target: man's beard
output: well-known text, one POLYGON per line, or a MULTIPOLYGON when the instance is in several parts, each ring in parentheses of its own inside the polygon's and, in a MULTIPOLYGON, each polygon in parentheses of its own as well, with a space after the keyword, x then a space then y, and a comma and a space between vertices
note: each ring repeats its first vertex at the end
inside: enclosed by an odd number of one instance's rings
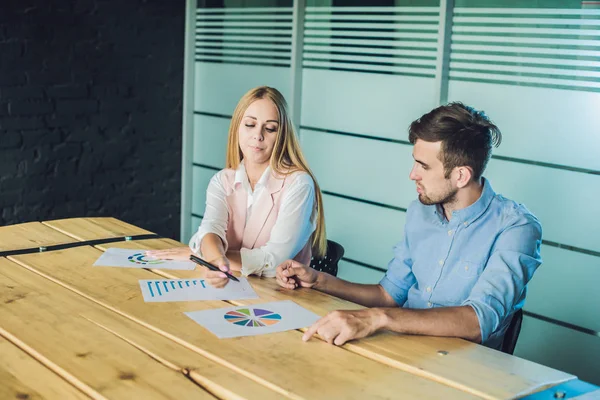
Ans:
POLYGON ((454 188, 454 189, 448 184, 445 191, 438 195, 430 197, 423 193, 419 194, 419 200, 422 204, 427 205, 433 205, 438 204, 442 205, 455 202, 458 189, 454 188))

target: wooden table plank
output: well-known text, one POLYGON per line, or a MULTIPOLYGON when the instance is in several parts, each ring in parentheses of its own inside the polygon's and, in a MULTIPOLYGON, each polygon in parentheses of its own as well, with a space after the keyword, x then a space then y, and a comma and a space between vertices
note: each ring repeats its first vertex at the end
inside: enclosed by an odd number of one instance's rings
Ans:
POLYGON ((0 336, 0 399, 28 399, 30 400, 52 398, 70 400, 90 399, 85 395, 53 372, 42 365, 36 360, 20 349, 5 339, 0 336))
POLYGON ((138 396, 150 399, 162 399, 195 396, 199 398, 213 398, 183 375, 151 359, 147 355, 111 333, 90 322, 85 318, 97 319, 113 317, 110 312, 82 299, 75 294, 5 259, 0 259, 0 327, 70 373, 83 383, 106 397, 127 399, 138 396))
POLYGON ((59 232, 39 222, 33 222, 16 225, 12 225, 0 227, 0 251, 18 250, 22 249, 35 248, 52 245, 78 242, 74 238, 59 232))
MULTIPOLYGON (((152 354, 165 361, 163 364, 178 365, 178 370, 190 379, 220 398, 237 399, 280 399, 281 395, 237 374, 230 369, 196 354, 166 338, 150 331, 126 318, 109 311, 93 302, 87 301, 80 296, 28 270, 22 266, 0 258, 0 263, 9 269, 4 271, 4 275, 10 274, 10 277, 27 283, 20 286, 8 282, 4 295, 11 297, 3 302, 0 294, 0 316, 4 307, 9 307, 17 300, 22 307, 25 301, 28 307, 36 307, 29 304, 28 291, 34 291, 36 299, 41 295, 48 297, 48 303, 61 315, 55 318, 66 318, 64 314, 79 316, 96 325, 90 334, 83 329, 91 329, 88 323, 82 328, 77 329, 78 334, 93 337, 96 331, 95 327, 100 327, 134 346, 145 354, 152 354)), ((0 273, 0 289, 3 281, 0 273)), ((76 323, 82 322, 78 316, 76 323)), ((80 354, 88 353, 80 350, 80 354)), ((38 312, 35 308, 32 312, 38 312)))
POLYGON ((145 270, 114 268, 90 267, 102 252, 89 247, 79 247, 50 253, 15 256, 11 258, 31 269, 35 269, 54 281, 82 294, 109 309, 128 317, 200 354, 289 397, 298 398, 397 398, 400 392, 403 398, 476 398, 467 393, 418 377, 319 341, 302 343, 299 332, 291 331, 262 336, 245 337, 221 340, 185 316, 184 311, 210 309, 229 306, 226 302, 211 301, 144 304, 137 280, 142 279, 151 279, 157 275, 145 270))
POLYGON ((114 218, 104 217, 102 218, 76 218, 48 221, 44 221, 43 224, 60 232, 81 241, 119 237, 136 235, 151 234, 152 232, 127 223, 114 218))

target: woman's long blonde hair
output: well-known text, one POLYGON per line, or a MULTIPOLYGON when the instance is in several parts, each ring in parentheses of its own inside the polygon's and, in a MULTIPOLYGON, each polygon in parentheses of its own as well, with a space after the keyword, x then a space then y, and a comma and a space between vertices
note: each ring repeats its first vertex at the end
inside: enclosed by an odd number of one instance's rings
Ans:
POLYGON ((320 188, 301 150, 293 124, 289 116, 287 103, 281 93, 276 89, 264 85, 250 90, 239 101, 231 120, 228 139, 226 161, 226 168, 237 169, 243 157, 239 144, 239 128, 244 114, 250 104, 257 100, 268 99, 272 101, 278 110, 279 120, 279 126, 278 133, 270 160, 270 166, 273 172, 283 175, 298 171, 303 171, 309 174, 314 182, 317 207, 317 220, 316 229, 312 236, 313 255, 320 258, 326 254, 327 243, 322 195, 320 188))

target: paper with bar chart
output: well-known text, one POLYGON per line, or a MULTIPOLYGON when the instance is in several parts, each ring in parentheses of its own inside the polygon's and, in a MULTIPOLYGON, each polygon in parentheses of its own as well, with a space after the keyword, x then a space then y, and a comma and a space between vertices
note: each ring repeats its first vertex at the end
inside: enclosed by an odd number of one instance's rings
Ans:
POLYGON ((191 261, 169 260, 152 258, 145 255, 146 250, 140 249, 136 250, 132 249, 108 248, 98 259, 92 266, 111 267, 134 268, 150 268, 159 269, 182 270, 195 270, 196 264, 191 261))
POLYGON ((310 326, 321 317, 289 300, 282 301, 235 307, 188 312, 184 314, 220 338, 230 338, 244 336, 251 336, 292 330, 310 326))
POLYGON ((202 279, 163 279, 139 280, 139 282, 145 302, 167 302, 186 301, 209 300, 229 300, 252 299, 258 298, 258 296, 246 278, 239 277, 239 282, 231 281, 223 288, 214 288, 202 279))

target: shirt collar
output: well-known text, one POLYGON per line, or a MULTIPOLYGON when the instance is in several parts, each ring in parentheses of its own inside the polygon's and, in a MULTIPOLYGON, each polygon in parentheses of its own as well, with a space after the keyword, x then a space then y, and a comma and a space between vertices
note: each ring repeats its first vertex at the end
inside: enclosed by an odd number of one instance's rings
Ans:
MULTIPOLYGON (((249 181, 243 160, 241 161, 235 173, 234 182, 234 188, 238 188, 240 185, 245 188, 249 189, 250 187, 249 181)), ((269 178, 271 169, 269 165, 263 173, 259 180, 255 186, 255 190, 261 187, 265 186, 269 178)))
POLYGON ((483 189, 479 198, 476 202, 465 208, 452 212, 452 219, 456 219, 466 225, 468 225, 481 216, 488 207, 493 199, 496 195, 488 180, 482 177, 483 189))

